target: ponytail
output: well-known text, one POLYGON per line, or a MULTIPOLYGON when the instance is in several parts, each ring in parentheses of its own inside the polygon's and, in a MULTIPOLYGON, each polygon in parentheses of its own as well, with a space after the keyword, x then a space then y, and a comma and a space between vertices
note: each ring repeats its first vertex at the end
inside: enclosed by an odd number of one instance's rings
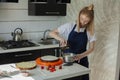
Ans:
POLYGON ((90 35, 94 35, 94 5, 92 3, 91 5, 83 8, 79 13, 78 20, 77 21, 78 31, 81 26, 80 19, 80 15, 83 14, 87 15, 90 19, 90 23, 89 21, 87 28, 86 26, 87 29, 90 33, 90 35))

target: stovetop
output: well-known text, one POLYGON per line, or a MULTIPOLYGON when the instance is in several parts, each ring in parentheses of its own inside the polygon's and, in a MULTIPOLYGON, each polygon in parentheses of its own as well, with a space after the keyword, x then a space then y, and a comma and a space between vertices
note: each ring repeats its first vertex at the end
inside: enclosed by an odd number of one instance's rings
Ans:
POLYGON ((0 47, 2 47, 4 49, 12 49, 17 48, 30 47, 38 46, 38 45, 28 40, 16 41, 10 40, 8 41, 1 41, 0 43, 0 47))

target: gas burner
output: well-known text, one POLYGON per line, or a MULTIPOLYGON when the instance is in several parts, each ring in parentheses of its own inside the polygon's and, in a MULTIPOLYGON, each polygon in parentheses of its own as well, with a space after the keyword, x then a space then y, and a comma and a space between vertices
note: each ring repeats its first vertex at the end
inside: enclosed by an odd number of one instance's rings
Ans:
POLYGON ((38 46, 32 42, 31 42, 27 40, 17 41, 10 40, 8 41, 4 41, 0 42, 0 46, 4 49, 9 49, 18 48, 29 47, 38 46))

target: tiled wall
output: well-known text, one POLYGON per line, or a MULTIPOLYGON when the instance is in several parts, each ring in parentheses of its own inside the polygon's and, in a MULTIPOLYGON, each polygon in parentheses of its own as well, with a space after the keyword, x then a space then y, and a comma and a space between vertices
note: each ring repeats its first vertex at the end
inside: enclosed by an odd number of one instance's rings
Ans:
POLYGON ((0 3, 0 40, 10 40, 12 39, 11 32, 13 32, 15 28, 20 27, 18 28, 22 28, 24 33, 23 34, 23 38, 26 39, 33 39, 37 41, 38 41, 42 38, 43 34, 43 30, 44 31, 47 29, 52 29, 58 27, 59 23, 59 21, 60 17, 56 16, 28 16, 28 0, 19 0, 19 3, 0 3))
POLYGON ((90 55, 89 59, 90 63, 91 72, 90 76, 91 80, 115 80, 116 72, 116 66, 117 58, 118 48, 119 30, 119 26, 120 16, 119 18, 120 11, 119 6, 120 8, 119 2, 120 4, 120 0, 71 0, 72 2, 72 3, 68 5, 67 17, 62 18, 61 22, 62 24, 66 22, 71 22, 76 20, 78 15, 78 13, 80 10, 82 8, 87 5, 92 4, 90 3, 94 4, 95 8, 94 7, 95 13, 95 25, 96 35, 97 39, 94 52, 90 55))

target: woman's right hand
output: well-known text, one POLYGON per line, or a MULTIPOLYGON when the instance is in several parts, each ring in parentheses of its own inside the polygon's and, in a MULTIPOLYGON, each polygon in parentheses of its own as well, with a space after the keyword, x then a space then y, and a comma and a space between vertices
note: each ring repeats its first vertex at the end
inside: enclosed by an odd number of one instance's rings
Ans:
POLYGON ((59 33, 58 29, 56 29, 52 31, 49 33, 50 36, 54 38, 60 42, 60 47, 64 47, 67 46, 67 41, 59 35, 59 33))
POLYGON ((67 46, 67 41, 65 39, 61 38, 59 39, 60 43, 60 47, 64 47, 67 46))

